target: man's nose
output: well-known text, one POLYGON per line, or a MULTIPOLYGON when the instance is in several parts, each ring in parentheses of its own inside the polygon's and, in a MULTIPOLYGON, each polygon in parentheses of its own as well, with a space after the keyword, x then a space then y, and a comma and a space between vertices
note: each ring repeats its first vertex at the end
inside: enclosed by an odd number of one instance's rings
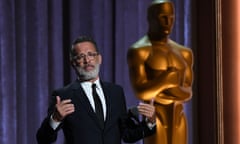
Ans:
POLYGON ((85 55, 83 58, 84 63, 88 63, 90 60, 88 56, 89 55, 85 55))
POLYGON ((165 23, 165 25, 170 25, 171 23, 171 18, 169 17, 164 17, 165 23))

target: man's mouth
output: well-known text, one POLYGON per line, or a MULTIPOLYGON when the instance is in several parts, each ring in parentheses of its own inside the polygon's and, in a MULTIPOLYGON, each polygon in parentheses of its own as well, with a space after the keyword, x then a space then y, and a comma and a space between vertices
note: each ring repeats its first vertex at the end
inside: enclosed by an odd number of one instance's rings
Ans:
POLYGON ((85 66, 84 65, 84 69, 87 71, 90 71, 94 69, 95 68, 94 65, 89 65, 89 64, 85 66))

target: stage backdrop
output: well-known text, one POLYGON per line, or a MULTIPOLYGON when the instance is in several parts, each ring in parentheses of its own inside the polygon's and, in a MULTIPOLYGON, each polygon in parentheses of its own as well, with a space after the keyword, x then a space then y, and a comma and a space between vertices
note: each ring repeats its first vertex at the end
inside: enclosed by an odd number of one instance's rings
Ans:
MULTIPOLYGON (((147 30, 146 10, 152 0, 0 0, 0 123, 0 144, 35 144, 36 140, 35 135, 40 123, 46 115, 49 96, 53 89, 61 87, 76 78, 76 77, 69 64, 68 54, 71 43, 78 35, 92 35, 96 40, 103 56, 103 64, 101 68, 101 78, 105 80, 117 83, 124 87, 128 106, 136 105, 138 101, 133 94, 129 81, 126 54, 129 46, 145 34, 147 30)), ((176 22, 171 38, 188 47, 192 46, 191 6, 192 4, 191 0, 174 0, 176 8, 176 22)), ((193 143, 192 136, 192 103, 191 101, 186 104, 185 109, 189 123, 189 143, 193 143)), ((62 134, 60 134, 57 144, 62 144, 62 134)))

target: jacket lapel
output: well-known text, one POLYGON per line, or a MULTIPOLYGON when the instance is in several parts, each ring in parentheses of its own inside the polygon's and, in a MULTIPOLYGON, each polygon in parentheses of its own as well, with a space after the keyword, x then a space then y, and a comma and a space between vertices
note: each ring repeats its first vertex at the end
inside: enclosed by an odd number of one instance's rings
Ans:
POLYGON ((113 112, 112 113, 111 102, 110 95, 111 89, 107 84, 101 81, 101 84, 105 98, 107 111, 106 113, 105 128, 106 129, 109 125, 110 124, 113 112))
POLYGON ((73 87, 73 97, 75 97, 78 102, 76 103, 79 103, 81 105, 81 109, 83 107, 87 112, 92 119, 96 122, 99 127, 100 127, 100 125, 97 117, 86 95, 86 94, 81 86, 79 81, 77 79, 73 86, 72 89, 73 87))

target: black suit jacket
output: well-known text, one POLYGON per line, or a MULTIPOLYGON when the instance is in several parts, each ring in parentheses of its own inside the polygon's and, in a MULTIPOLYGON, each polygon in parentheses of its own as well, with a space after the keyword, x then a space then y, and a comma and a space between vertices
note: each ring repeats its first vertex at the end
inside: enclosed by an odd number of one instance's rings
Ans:
POLYGON ((126 142, 134 142, 146 136, 152 135, 155 131, 155 128, 150 130, 146 125, 145 122, 136 123, 127 113, 124 93, 122 87, 114 84, 105 82, 100 82, 106 99, 107 114, 105 122, 105 125, 103 129, 99 125, 97 117, 89 102, 87 97, 78 80, 77 80, 65 87, 58 90, 54 91, 49 107, 48 112, 48 116, 45 118, 37 132, 37 138, 38 144, 49 144, 57 140, 57 133, 60 128, 62 128, 65 136, 66 143, 69 144, 120 144, 122 139, 126 142), (75 112, 66 117, 59 127, 54 131, 49 124, 51 114, 55 111, 56 96, 60 96, 61 100, 66 99, 71 99, 75 107, 75 112))

